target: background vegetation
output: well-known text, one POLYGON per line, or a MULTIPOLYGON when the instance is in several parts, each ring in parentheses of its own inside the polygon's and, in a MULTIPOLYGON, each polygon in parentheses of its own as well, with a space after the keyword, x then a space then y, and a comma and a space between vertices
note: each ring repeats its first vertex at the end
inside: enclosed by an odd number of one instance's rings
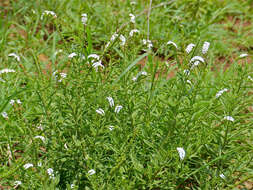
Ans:
POLYGON ((153 0, 149 21, 149 29, 150 33, 148 37, 148 15, 149 1, 110 0, 40 0, 36 1, 22 0, 15 1, 3 0, 0 4, 0 150, 0 188, 5 189, 150 189, 251 189, 253 182, 253 128, 253 100, 252 96, 253 78, 252 56, 253 40, 253 0, 177 0, 171 1, 153 0), (195 56, 203 56, 204 62, 193 68, 190 60, 195 56), (102 66, 95 68, 96 59, 88 57, 92 53, 100 56, 102 66), (210 48, 206 54, 202 54, 202 46, 205 41, 210 42, 210 48), (188 55, 185 49, 190 42, 196 45, 188 55), (149 48, 142 42, 148 38, 154 47, 149 48), (184 148, 185 156, 180 158, 177 148, 184 148), (86 24, 81 23, 84 12, 88 15, 86 24), (135 28, 140 32, 130 36, 129 32, 135 28), (130 12, 136 16, 135 23, 131 22, 130 12), (115 32, 119 35, 114 41, 109 41, 115 32), (106 97, 112 97, 114 101, 113 107, 106 97), (176 42, 177 48, 170 44, 166 45, 168 41, 176 42), (123 106, 119 113, 115 112, 116 106, 123 106), (10 56, 11 52, 17 54, 21 59, 10 56), (124 46, 120 34, 127 38, 124 46), (56 15, 46 14, 46 10, 53 11, 56 15), (75 57, 68 56, 72 53, 76 53, 75 57))

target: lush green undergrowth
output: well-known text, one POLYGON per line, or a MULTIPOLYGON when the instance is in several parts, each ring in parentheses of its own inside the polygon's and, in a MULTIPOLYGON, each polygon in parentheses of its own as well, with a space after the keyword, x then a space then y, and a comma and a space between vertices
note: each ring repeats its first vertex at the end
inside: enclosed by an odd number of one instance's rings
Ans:
POLYGON ((71 0, 29 1, 25 0, 13 1, 7 0, 0 4, 0 122, 0 188, 9 189, 159 189, 228 189, 251 188, 249 184, 253 182, 253 130, 253 100, 252 96, 253 78, 252 55, 252 23, 253 8, 252 1, 227 0, 221 1, 186 0, 178 1, 154 1, 149 12, 149 1, 92 1, 71 0))

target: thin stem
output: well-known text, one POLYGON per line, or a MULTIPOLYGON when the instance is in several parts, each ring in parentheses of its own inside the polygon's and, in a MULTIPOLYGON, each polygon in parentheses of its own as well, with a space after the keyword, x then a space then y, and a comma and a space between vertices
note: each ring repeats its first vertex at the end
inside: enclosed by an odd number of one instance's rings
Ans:
POLYGON ((152 6, 152 0, 150 0, 149 9, 148 8, 147 22, 147 26, 148 24, 147 29, 147 40, 149 40, 150 32, 150 17, 152 6))

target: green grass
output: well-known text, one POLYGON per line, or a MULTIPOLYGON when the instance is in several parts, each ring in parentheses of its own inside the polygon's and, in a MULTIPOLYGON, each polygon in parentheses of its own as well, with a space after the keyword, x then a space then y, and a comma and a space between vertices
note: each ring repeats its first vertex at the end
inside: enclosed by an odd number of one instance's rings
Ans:
MULTIPOLYGON (((253 183, 253 98, 252 94, 253 80, 252 52, 253 30, 253 2, 238 0, 187 0, 173 1, 169 4, 152 9, 150 16, 150 37, 153 47, 149 50, 142 40, 147 38, 147 12, 149 1, 136 1, 135 5, 128 1, 89 0, 85 1, 77 0, 10 1, 6 0, 0 3, 0 70, 8 68, 17 71, 0 74, 0 158, 0 188, 9 189, 139 189, 161 190, 172 189, 236 189, 251 188, 248 184, 253 183), (96 70, 92 65, 92 58, 86 59, 91 54, 99 55, 104 68, 100 67, 96 70), (191 69, 190 60, 195 56, 202 56, 206 61, 191 69), (207 54, 202 55, 202 46, 205 41, 211 42, 207 54), (181 161, 177 147, 182 147, 187 154, 181 161), (188 55, 184 48, 191 43, 197 44, 188 55), (82 24, 80 16, 87 12, 88 18, 86 26, 82 24), (47 15, 41 16, 45 10, 55 11, 57 17, 47 15), (117 31, 118 37, 105 48, 111 37, 117 31), (138 16, 135 23, 130 22, 130 13, 138 16), (106 97, 113 97, 115 106, 111 107, 106 97), (216 99, 217 92, 225 88, 229 89, 216 99), (124 35, 126 39, 125 46, 121 45, 120 35, 124 35), (137 28, 139 32, 130 37, 128 32, 137 28), (20 61, 7 55, 14 53, 20 56, 20 61), (171 45, 166 45, 169 40, 177 43, 178 49, 171 45), (102 116, 96 112, 100 107, 106 113, 102 116), (119 105, 123 106, 119 113, 115 113, 115 108, 119 105), (23 168, 26 163, 34 164, 29 169, 23 168), (234 117, 234 122, 223 118, 227 116, 234 117), (48 168, 53 168, 53 176, 48 174, 48 168), (78 55, 72 58, 67 57, 74 52, 78 55), (238 58, 243 53, 249 54, 244 58, 238 58), (22 185, 14 185, 15 181, 21 181, 22 185), (60 73, 67 73, 66 78, 62 77, 60 73), (95 174, 89 175, 90 170, 95 170, 95 174), (191 70, 188 76, 184 70, 191 70), (14 105, 9 104, 11 100, 15 100, 14 105), (167 77, 173 71, 173 77, 167 77), (3 113, 7 112, 8 119, 3 113), (134 82, 133 77, 138 77, 134 82)), ((155 0, 152 6, 169 1, 155 0)))

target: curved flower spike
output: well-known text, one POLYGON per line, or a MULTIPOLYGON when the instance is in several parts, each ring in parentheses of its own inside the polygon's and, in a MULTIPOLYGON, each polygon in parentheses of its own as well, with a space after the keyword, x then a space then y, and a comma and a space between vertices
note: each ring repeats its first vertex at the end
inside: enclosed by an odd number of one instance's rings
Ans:
POLYGON ((182 147, 178 147, 177 150, 180 158, 182 161, 185 157, 185 153, 186 154, 184 149, 182 147))
POLYGON ((174 46, 177 50, 178 49, 177 45, 173 42, 172 41, 168 41, 167 44, 167 45, 171 45, 170 44, 174 46))

